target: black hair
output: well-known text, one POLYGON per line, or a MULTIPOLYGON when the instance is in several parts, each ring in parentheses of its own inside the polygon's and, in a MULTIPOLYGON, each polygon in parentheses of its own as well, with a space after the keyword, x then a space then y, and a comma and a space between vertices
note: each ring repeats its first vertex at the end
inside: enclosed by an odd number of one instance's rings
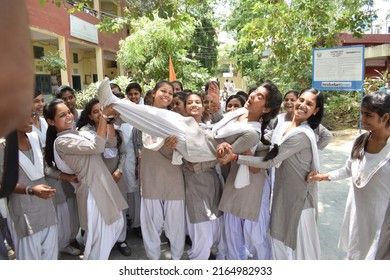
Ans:
POLYGON ((270 109, 269 113, 264 113, 262 117, 261 134, 261 141, 263 144, 270 145, 271 143, 267 140, 264 137, 264 132, 268 125, 271 120, 276 117, 280 109, 282 102, 282 95, 277 87, 273 82, 269 81, 266 81, 258 87, 262 87, 266 88, 268 93, 266 97, 265 107, 270 109))
POLYGON ((322 120, 324 113, 324 97, 322 93, 318 90, 314 88, 306 88, 301 90, 298 96, 298 98, 305 92, 309 92, 313 93, 316 97, 316 108, 319 108, 318 112, 314 115, 314 114, 309 117, 307 121, 309 125, 312 129, 316 129, 320 124, 322 120))
POLYGON ((122 92, 121 88, 118 84, 111 82, 110 83, 110 87, 111 89, 116 88, 118 88, 120 92, 122 92))
POLYGON ((180 91, 183 91, 183 84, 179 81, 177 80, 175 80, 170 83, 174 84, 175 83, 179 85, 180 87, 180 91))
MULTIPOLYGON (((376 93, 366 95, 363 97, 361 106, 369 111, 377 113, 381 117, 387 113, 390 115, 390 95, 386 93, 382 92, 374 92, 376 93)), ((367 141, 371 133, 372 132, 366 132, 357 138, 355 141, 351 151, 351 158, 361 160, 363 159, 368 141, 367 141)), ((387 129, 390 125, 390 117, 386 124, 387 129)))
POLYGON ((185 105, 186 105, 188 97, 192 95, 195 95, 199 97, 202 103, 203 106, 203 98, 201 94, 196 92, 191 92, 187 94, 186 95, 184 100, 183 100, 185 105))
POLYGON ((61 99, 63 94, 64 94, 64 93, 69 91, 74 97, 75 95, 74 89, 73 89, 69 86, 64 85, 57 88, 55 95, 56 98, 61 99))
POLYGON ((366 147, 368 142, 367 140, 368 140, 371 134, 371 132, 366 132, 359 136, 354 142, 351 152, 351 159, 355 159, 362 160, 364 156, 366 147))
MULTIPOLYGON (((366 95, 363 97, 361 106, 370 111, 376 113, 381 117, 386 113, 390 114, 390 95, 384 92, 374 92, 376 93, 366 95)), ((390 125, 390 117, 386 124, 387 129, 390 125)))
POLYGON ((125 98, 125 95, 121 92, 116 92, 112 94, 116 95, 115 96, 121 99, 125 98))
POLYGON ((233 94, 235 95, 230 95, 227 99, 225 105, 225 109, 226 111, 229 102, 233 99, 238 99, 242 107, 244 107, 246 101, 244 99, 241 95, 233 94))
MULTIPOLYGON (((186 97, 184 101, 185 107, 187 104, 187 100, 190 96, 195 95, 199 97, 201 101, 202 106, 202 108, 204 104, 203 101, 203 95, 197 92, 191 92, 187 94, 186 93, 186 97)), ((204 116, 204 114, 202 114, 201 117, 201 121, 202 123, 206 123, 204 116)))
POLYGON ((253 87, 249 89, 248 94, 249 96, 252 92, 256 91, 257 87, 253 87))
POLYGON ((244 97, 245 102, 247 100, 249 96, 248 93, 247 93, 243 91, 239 91, 234 94, 237 95, 238 95, 242 97, 243 99, 244 97))
MULTIPOLYGON (((172 93, 173 91, 173 87, 172 83, 166 80, 162 80, 162 81, 157 82, 152 91, 152 94, 155 94, 159 88, 160 88, 165 84, 169 85, 172 89, 172 93)), ((171 108, 170 104, 167 109, 170 110, 171 108)), ((153 101, 153 105, 154 107, 154 103, 153 101)))
MULTIPOLYGON (((143 97, 144 99, 144 104, 147 105, 149 104, 146 104, 145 102, 146 98, 149 98, 147 97, 152 96, 152 100, 153 98, 152 94, 153 92, 153 90, 147 90, 144 95, 143 97)), ((152 104, 149 105, 154 105, 153 104, 153 100, 152 103, 152 104)))
POLYGON ((299 92, 295 90, 290 90, 288 91, 284 94, 283 99, 285 99, 287 95, 292 93, 293 94, 294 94, 297 99, 299 95, 299 92))
POLYGON ((43 93, 39 90, 35 90, 34 93, 34 98, 35 98, 42 94, 43 93))
POLYGON ((131 82, 133 83, 129 83, 126 88, 125 91, 126 96, 130 91, 131 89, 135 89, 140 92, 141 96, 142 94, 142 89, 140 85, 141 84, 139 84, 135 82, 131 82))
POLYGON ((178 91, 180 92, 177 92, 173 94, 173 98, 178 97, 179 97, 180 100, 184 102, 182 103, 185 103, 187 95, 188 94, 182 91, 178 91))
POLYGON ((92 110, 93 106, 99 103, 99 100, 96 98, 92 98, 85 106, 76 124, 76 128, 79 129, 88 124, 94 126, 94 122, 89 118, 89 116, 92 112, 92 110))
POLYGON ((60 104, 66 104, 63 100, 58 98, 46 103, 43 109, 43 114, 45 119, 48 123, 48 127, 46 133, 46 140, 45 147, 44 158, 48 166, 53 167, 54 165, 54 147, 53 147, 55 139, 57 138, 57 131, 55 127, 50 125, 48 121, 49 120, 54 120, 57 110, 57 106, 60 104))

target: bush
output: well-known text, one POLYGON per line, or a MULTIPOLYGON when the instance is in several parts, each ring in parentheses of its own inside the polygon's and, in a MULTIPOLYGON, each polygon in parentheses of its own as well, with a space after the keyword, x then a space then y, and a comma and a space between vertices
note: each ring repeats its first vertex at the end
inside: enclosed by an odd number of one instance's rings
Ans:
POLYGON ((322 124, 326 127, 331 130, 335 130, 347 128, 359 128, 361 92, 345 92, 323 91, 325 98, 325 116, 322 124))

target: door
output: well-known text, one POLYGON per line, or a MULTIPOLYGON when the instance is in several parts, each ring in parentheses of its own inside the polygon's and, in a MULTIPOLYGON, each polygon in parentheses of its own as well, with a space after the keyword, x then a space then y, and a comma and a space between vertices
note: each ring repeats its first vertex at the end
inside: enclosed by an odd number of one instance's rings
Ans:
POLYGON ((73 89, 76 91, 81 91, 81 76, 77 75, 72 75, 72 81, 73 89))
POLYGON ((35 75, 35 90, 37 93, 38 89, 42 94, 46 95, 50 95, 52 94, 51 79, 51 75, 40 74, 36 74, 38 75, 35 75))

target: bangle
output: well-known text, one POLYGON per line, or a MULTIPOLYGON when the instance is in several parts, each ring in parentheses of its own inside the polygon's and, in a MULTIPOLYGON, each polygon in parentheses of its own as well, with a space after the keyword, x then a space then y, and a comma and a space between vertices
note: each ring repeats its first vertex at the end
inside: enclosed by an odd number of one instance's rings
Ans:
POLYGON ((238 154, 234 154, 234 161, 237 161, 239 156, 238 154))
POLYGON ((31 186, 26 186, 24 190, 25 194, 28 195, 29 193, 28 188, 31 186))

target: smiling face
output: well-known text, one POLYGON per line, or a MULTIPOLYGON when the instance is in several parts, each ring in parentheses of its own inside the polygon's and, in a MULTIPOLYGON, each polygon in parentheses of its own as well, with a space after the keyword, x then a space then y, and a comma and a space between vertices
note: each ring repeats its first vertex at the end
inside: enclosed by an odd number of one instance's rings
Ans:
POLYGON ((134 103, 137 104, 140 102, 141 94, 141 92, 134 88, 133 88, 131 89, 130 90, 130 91, 126 93, 127 98, 134 103))
POLYGON ((284 98, 283 104, 284 110, 285 110, 287 114, 293 114, 294 110, 294 104, 296 101, 297 100, 297 96, 293 93, 288 93, 284 98))
POLYGON ((189 94, 186 99, 185 110, 187 115, 190 116, 194 117, 197 122, 200 122, 204 109, 201 97, 199 95, 195 94, 189 94))
POLYGON ((26 121, 26 122, 22 124, 22 125, 17 128, 17 131, 23 133, 28 133, 32 132, 32 129, 33 121, 36 116, 35 112, 32 112, 32 113, 26 121))
POLYGON ((386 122, 387 124, 389 118, 389 114, 387 113, 382 116, 382 117, 377 113, 373 111, 368 110, 366 107, 362 106, 361 114, 362 114, 361 118, 362 124, 365 130, 374 132, 378 130, 385 130, 386 128, 386 122))
POLYGON ((171 84, 163 83, 156 91, 153 95, 154 99, 154 101, 153 105, 158 108, 167 109, 170 104, 171 104, 173 97, 173 90, 172 86, 169 85, 171 84))
POLYGON ((102 114, 102 111, 100 103, 96 103, 96 104, 92 106, 91 110, 91 114, 88 115, 88 116, 94 123, 96 128, 99 123, 100 118, 102 114))
POLYGON ((40 117, 43 115, 43 108, 45 103, 44 102, 44 98, 42 94, 39 95, 33 99, 33 107, 32 109, 35 114, 40 117))
POLYGON ((251 93, 247 101, 244 106, 248 111, 248 114, 252 116, 256 119, 259 120, 261 116, 265 113, 269 112, 271 110, 268 108, 266 108, 266 99, 268 95, 268 90, 264 87, 260 86, 260 87, 255 90, 255 91, 251 93))
POLYGON ((55 127, 58 133, 59 132, 69 130, 73 128, 73 123, 74 117, 69 108, 63 103, 59 103, 56 107, 56 111, 54 119, 47 119, 48 124, 55 127))
POLYGON ((316 114, 320 110, 317 106, 317 99, 315 94, 308 91, 305 91, 299 96, 297 100, 294 104, 294 120, 299 124, 303 122, 308 120, 309 117, 316 114))

